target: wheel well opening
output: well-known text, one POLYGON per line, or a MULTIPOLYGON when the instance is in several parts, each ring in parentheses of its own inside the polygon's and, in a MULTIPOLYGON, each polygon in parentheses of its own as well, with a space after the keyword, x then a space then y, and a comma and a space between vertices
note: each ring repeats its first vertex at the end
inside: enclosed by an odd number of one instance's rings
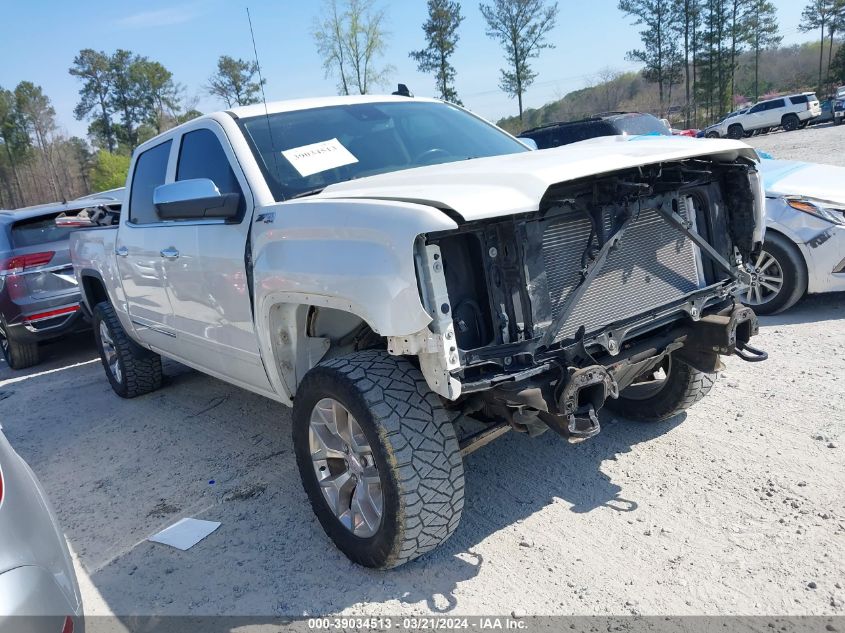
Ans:
POLYGON ((99 303, 109 300, 107 292, 103 283, 99 278, 89 275, 82 276, 82 287, 85 299, 91 309, 99 303))

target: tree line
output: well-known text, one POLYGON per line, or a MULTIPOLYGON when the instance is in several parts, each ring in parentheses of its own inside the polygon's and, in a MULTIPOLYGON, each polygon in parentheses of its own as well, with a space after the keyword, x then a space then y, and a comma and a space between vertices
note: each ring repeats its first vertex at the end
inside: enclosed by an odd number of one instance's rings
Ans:
MULTIPOLYGON (((552 122, 577 120, 599 112, 618 111, 638 111, 659 114, 660 100, 657 85, 645 79, 641 72, 621 72, 612 68, 604 68, 588 80, 588 86, 568 93, 562 98, 547 103, 540 107, 526 109, 522 121, 516 115, 500 119, 496 124, 513 133, 518 133, 525 129, 552 122)), ((759 85, 760 99, 767 99, 787 93, 797 93, 815 85, 817 80, 820 43, 816 41, 764 50, 759 53, 759 69, 755 74, 755 52, 749 49, 737 55, 735 76, 736 98, 741 103, 752 100, 755 83, 759 85)), ((683 110, 684 90, 676 88, 673 92, 673 104, 666 109, 669 117, 676 127, 682 126, 685 117, 683 110)), ((699 121, 693 123, 693 127, 700 127, 710 123, 705 108, 698 108, 699 121)), ((834 53, 831 74, 840 51, 845 51, 842 45, 834 53)), ((837 85, 845 85, 845 73, 842 73, 837 85)), ((827 45, 825 45, 825 61, 827 58, 827 45)))
MULTIPOLYGON (((79 100, 74 109, 75 119, 89 121, 87 140, 77 137, 66 137, 57 124, 55 108, 42 88, 28 81, 22 81, 12 90, 0 89, 0 208, 16 208, 40 202, 67 200, 88 193, 122 186, 125 181, 131 153, 137 145, 170 128, 202 114, 195 108, 198 97, 188 97, 184 86, 175 81, 171 72, 161 63, 122 49, 109 53, 84 48, 74 58, 68 72, 80 81, 79 100)), ((256 81, 257 67, 255 63, 222 55, 204 88, 207 93, 218 98, 229 107, 256 103, 261 83, 256 81)))
MULTIPOLYGON (((643 76, 658 86, 659 98, 659 112, 661 117, 677 99, 673 99, 673 88, 684 90, 683 111, 687 125, 719 118, 735 108, 741 100, 757 101, 762 94, 759 79, 761 53, 779 46, 782 40, 775 7, 770 0, 619 0, 618 9, 642 26, 640 48, 629 51, 627 59, 644 64, 643 76), (754 71, 754 80, 751 94, 738 95, 736 81, 739 59, 746 51, 751 54, 754 71)), ((845 30, 845 0, 810 0, 803 12, 800 27, 802 31, 818 30, 820 39, 818 75, 814 88, 823 96, 840 80, 832 53, 837 44, 835 38, 845 30), (823 64, 827 45, 827 67, 823 64)))

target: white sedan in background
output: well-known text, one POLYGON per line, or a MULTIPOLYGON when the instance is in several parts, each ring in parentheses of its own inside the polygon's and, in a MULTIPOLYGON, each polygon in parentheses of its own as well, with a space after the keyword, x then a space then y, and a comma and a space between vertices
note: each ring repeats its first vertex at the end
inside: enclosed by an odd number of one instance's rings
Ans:
POLYGON ((761 164, 767 200, 767 230, 763 249, 752 270, 753 282, 741 297, 744 303, 753 307, 757 314, 775 314, 792 306, 805 294, 845 291, 845 168, 794 161, 775 160, 764 157, 761 164))

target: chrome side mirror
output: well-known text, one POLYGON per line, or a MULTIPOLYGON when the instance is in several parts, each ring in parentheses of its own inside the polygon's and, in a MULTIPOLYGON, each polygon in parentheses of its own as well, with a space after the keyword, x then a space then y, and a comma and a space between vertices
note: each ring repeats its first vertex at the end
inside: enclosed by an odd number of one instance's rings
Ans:
POLYGON ((210 218, 234 218, 237 214, 241 195, 237 193, 222 194, 211 179, 203 178, 178 181, 161 185, 155 188, 153 196, 153 203, 160 218, 164 220, 172 220, 210 218))

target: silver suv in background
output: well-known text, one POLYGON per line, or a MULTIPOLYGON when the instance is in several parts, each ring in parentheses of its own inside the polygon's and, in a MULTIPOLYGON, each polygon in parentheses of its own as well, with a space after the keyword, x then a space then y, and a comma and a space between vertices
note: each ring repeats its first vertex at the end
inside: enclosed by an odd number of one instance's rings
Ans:
POLYGON ((67 333, 89 327, 81 312, 79 291, 69 254, 69 234, 77 225, 71 219, 81 212, 94 213, 119 213, 124 189, 117 189, 67 202, 49 204, 9 211, 0 211, 0 351, 11 369, 22 369, 39 363, 39 343, 57 338, 67 333), (56 220, 61 216, 69 221, 57 224, 56 220))
POLYGON ((805 127, 813 119, 821 115, 820 103, 812 91, 759 102, 746 111, 727 120, 726 137, 734 139, 740 139, 749 132, 765 133, 775 128, 780 127, 787 131, 792 131, 805 127))

